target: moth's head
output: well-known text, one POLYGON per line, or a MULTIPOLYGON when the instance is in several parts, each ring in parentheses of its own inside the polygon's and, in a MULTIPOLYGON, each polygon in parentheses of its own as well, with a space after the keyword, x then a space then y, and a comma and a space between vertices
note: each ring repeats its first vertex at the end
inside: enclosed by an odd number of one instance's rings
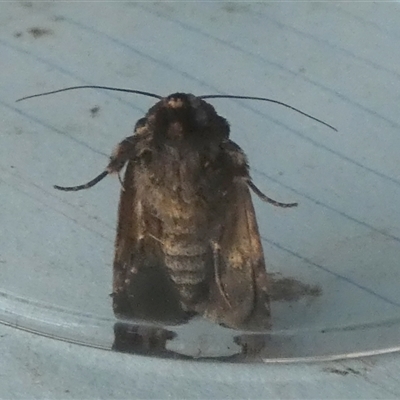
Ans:
POLYGON ((147 123, 153 132, 156 139, 170 143, 178 143, 183 141, 197 143, 202 141, 213 142, 220 142, 229 137, 229 125, 227 121, 217 114, 213 106, 201 99, 191 94, 179 93, 174 93, 164 98, 149 110, 147 116, 147 123))

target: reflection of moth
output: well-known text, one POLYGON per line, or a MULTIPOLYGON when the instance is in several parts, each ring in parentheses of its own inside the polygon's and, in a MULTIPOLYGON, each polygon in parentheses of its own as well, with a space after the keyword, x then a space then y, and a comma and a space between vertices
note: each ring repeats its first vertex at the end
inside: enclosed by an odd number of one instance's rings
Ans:
POLYGON ((112 350, 121 352, 145 355, 150 355, 178 358, 180 355, 166 349, 167 342, 175 338, 176 334, 173 332, 159 327, 151 326, 132 325, 127 323, 117 322, 114 326, 114 342, 112 346, 112 350))
POLYGON ((124 318, 138 318, 169 323, 180 323, 196 313, 231 328, 264 329, 268 327, 270 311, 264 256, 249 188, 264 200, 282 208, 298 205, 279 203, 262 194, 250 178, 246 156, 239 146, 229 139, 229 124, 203 98, 220 96, 196 97, 190 94, 176 93, 164 98, 149 94, 160 99, 136 125, 134 135, 123 140, 116 148, 105 171, 88 184, 68 188, 56 187, 63 190, 79 190, 93 186, 109 173, 119 172, 127 164, 121 193, 114 260, 113 306, 116 316, 124 318))
POLYGON ((233 342, 240 346, 239 350, 231 355, 212 356, 206 355, 183 354, 169 349, 168 343, 179 335, 169 330, 155 326, 136 325, 123 322, 117 322, 114 326, 114 341, 112 346, 112 350, 119 352, 176 359, 193 360, 206 359, 216 361, 245 362, 262 360, 262 354, 268 343, 268 335, 262 334, 243 334, 239 336, 233 337, 233 342))

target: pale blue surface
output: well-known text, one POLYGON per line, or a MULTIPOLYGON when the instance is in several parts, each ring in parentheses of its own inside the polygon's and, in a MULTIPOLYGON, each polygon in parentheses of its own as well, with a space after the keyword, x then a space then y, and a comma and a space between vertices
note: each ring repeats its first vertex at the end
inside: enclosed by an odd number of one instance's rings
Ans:
POLYGON ((353 398, 398 399, 400 370, 397 355, 377 356, 337 362, 265 365, 242 365, 184 362, 180 361, 158 360, 143 357, 107 352, 44 338, 0 325, 0 338, 3 349, 7 349, 0 359, 1 386, 0 397, 6 399, 14 398, 23 399, 139 399, 234 399, 238 398, 257 399, 265 398, 298 399, 338 399, 353 398))
MULTIPOLYGON (((111 264, 119 186, 117 179, 107 179, 92 190, 71 194, 54 191, 51 184, 70 185, 83 183, 101 172, 114 145, 130 134, 136 121, 153 103, 152 99, 115 93, 91 91, 71 92, 15 104, 18 97, 77 84, 95 84, 148 90, 163 95, 182 90, 196 94, 225 93, 271 97, 289 103, 338 127, 338 134, 288 110, 270 104, 223 100, 212 101, 219 113, 230 121, 233 138, 248 154, 255 183, 270 196, 280 201, 299 201, 297 210, 278 210, 254 199, 269 271, 321 286, 323 296, 294 303, 273 303, 273 331, 278 344, 267 358, 274 359, 339 355, 343 357, 399 349, 400 294, 399 287, 400 232, 399 115, 399 64, 400 10, 397 3, 229 3, 23 2, 0 3, 0 116, 1 120, 0 175, 0 244, 0 320, 58 336, 109 346, 113 317, 110 307, 111 264), (42 36, 34 38, 31 28, 47 29, 42 36), (91 118, 90 108, 100 106, 98 116, 91 118)), ((166 361, 114 354, 37 337, 2 325, 0 341, 8 351, 0 362, 0 397, 8 398, 17 387, 16 397, 80 398, 85 397, 321 397, 321 387, 334 397, 400 397, 397 355, 343 362, 300 365, 217 365, 166 361), (61 375, 66 385, 57 387, 61 375)), ((199 352, 212 351, 214 336, 199 335, 199 352)))

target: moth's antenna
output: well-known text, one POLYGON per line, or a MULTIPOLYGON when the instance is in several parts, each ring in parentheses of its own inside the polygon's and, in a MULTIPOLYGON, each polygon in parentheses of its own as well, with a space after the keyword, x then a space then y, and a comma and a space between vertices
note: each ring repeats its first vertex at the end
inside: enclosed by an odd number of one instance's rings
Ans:
POLYGON ((315 121, 320 123, 337 132, 338 130, 334 127, 331 125, 300 110, 285 103, 275 100, 267 98, 261 97, 246 96, 234 95, 204 95, 198 97, 202 99, 223 98, 238 99, 253 100, 264 101, 273 103, 284 106, 285 107, 295 111, 315 121))
POLYGON ((77 191, 90 188, 97 184, 99 182, 106 177, 109 173, 109 171, 105 170, 100 174, 96 177, 90 181, 82 185, 70 187, 65 187, 56 185, 52 186, 56 189, 64 191, 77 191))
MULTIPOLYGON (((94 85, 84 85, 80 86, 75 86, 37 94, 23 97, 15 101, 19 102, 24 100, 58 93, 72 90, 89 88, 90 89, 100 89, 112 91, 116 91, 128 93, 133 93, 159 99, 163 98, 162 96, 149 92, 137 90, 94 85)), ((237 99, 252 100, 264 101, 273 103, 284 106, 324 125, 337 132, 337 129, 331 125, 321 120, 294 107, 282 102, 272 99, 261 97, 246 96, 234 95, 220 95, 208 95, 198 96, 202 99, 223 98, 237 99)))
POLYGON ((20 101, 36 97, 44 96, 71 90, 80 89, 87 89, 85 88, 94 89, 102 89, 106 90, 123 92, 130 93, 134 93, 142 95, 159 99, 162 99, 162 96, 152 93, 138 90, 118 88, 102 86, 90 85, 85 85, 81 86, 77 86, 69 87, 57 90, 41 93, 20 98, 15 102, 20 102, 20 101))

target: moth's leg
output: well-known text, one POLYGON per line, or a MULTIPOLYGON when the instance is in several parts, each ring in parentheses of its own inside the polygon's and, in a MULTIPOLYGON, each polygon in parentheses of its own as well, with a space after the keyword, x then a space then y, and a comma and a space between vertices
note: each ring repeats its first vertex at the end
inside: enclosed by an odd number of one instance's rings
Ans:
POLYGON ((235 171, 235 177, 244 180, 251 190, 259 197, 264 201, 269 203, 275 206, 285 208, 294 207, 298 205, 298 203, 285 203, 279 202, 267 196, 259 190, 253 182, 250 176, 248 163, 247 158, 245 154, 241 148, 235 143, 230 140, 228 140, 223 143, 223 148, 227 155, 228 154, 235 171))
POLYGON ((134 130, 134 135, 128 137, 118 144, 114 150, 110 158, 110 161, 106 169, 109 173, 120 172, 123 167, 128 160, 134 158, 135 154, 135 145, 138 141, 138 137, 142 135, 143 130, 146 124, 147 120, 146 118, 140 118, 136 123, 134 130))
POLYGON ((220 249, 221 251, 220 245, 216 241, 212 241, 211 246, 213 254, 213 259, 215 278, 216 283, 221 294, 224 299, 228 305, 231 308, 231 304, 221 282, 221 268, 220 249))
POLYGON ((54 188, 64 191, 77 191, 90 188, 94 186, 99 182, 105 178, 108 174, 113 173, 119 173, 124 166, 128 161, 130 159, 134 157, 135 145, 136 138, 132 136, 125 139, 117 146, 113 152, 108 165, 104 171, 96 177, 90 181, 86 183, 81 185, 68 187, 64 186, 54 185, 54 188))
POLYGON ((124 191, 125 191, 125 189, 123 181, 121 177, 120 171, 118 171, 118 179, 121 186, 121 190, 124 191))
POLYGON ((94 186, 108 175, 108 171, 104 171, 96 177, 90 181, 84 184, 76 186, 68 187, 67 187, 56 185, 52 186, 56 189, 64 191, 77 191, 90 188, 94 186))
POLYGON ((133 158, 136 140, 134 135, 124 139, 122 142, 120 142, 114 150, 110 158, 110 161, 106 169, 107 173, 118 173, 124 166, 129 159, 133 158))
POLYGON ((299 204, 297 203, 282 203, 275 200, 267 196, 263 193, 257 187, 251 180, 252 179, 246 179, 247 184, 254 193, 260 198, 264 201, 269 203, 275 206, 284 208, 295 207, 299 204))

